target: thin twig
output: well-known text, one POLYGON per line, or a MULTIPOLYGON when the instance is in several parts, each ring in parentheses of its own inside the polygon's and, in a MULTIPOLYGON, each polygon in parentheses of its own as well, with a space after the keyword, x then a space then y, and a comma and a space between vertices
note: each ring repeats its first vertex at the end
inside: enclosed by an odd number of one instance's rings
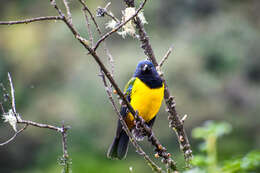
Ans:
POLYGON ((89 9, 86 4, 83 0, 79 0, 79 1, 83 7, 82 9, 84 13, 86 19, 87 27, 88 30, 91 43, 91 47, 95 46, 94 45, 94 41, 92 33, 90 29, 90 24, 88 18, 87 13, 89 14, 91 18, 94 23, 95 27, 96 26, 97 31, 101 36, 101 30, 98 25, 94 17, 94 16, 89 9))
POLYGON ((98 7, 97 12, 97 16, 100 17, 104 17, 106 15, 111 18, 112 18, 112 21, 113 19, 116 23, 120 23, 120 19, 119 21, 112 13, 107 11, 107 9, 111 4, 111 2, 109 2, 104 8, 100 7, 98 7))
POLYGON ((63 0, 63 2, 67 12, 68 21, 72 24, 72 17, 68 3, 68 1, 67 0, 63 0))
POLYGON ((177 169, 176 164, 172 158, 171 159, 171 154, 166 152, 166 148, 162 146, 162 145, 156 137, 153 132, 151 128, 147 125, 142 117, 138 115, 138 111, 137 110, 135 116, 136 123, 136 127, 140 126, 145 132, 148 138, 148 140, 155 148, 156 154, 161 157, 162 157, 162 162, 165 163, 167 168, 169 167, 171 170, 176 171, 177 169))
POLYGON ((116 23, 120 23, 120 21, 111 13, 107 11, 104 11, 104 14, 113 19, 116 23))
POLYGON ((61 9, 57 6, 56 0, 50 0, 51 4, 58 12, 58 13, 61 17, 62 19, 66 16, 62 13, 61 9))
POLYGON ((171 46, 166 53, 160 62, 158 66, 161 68, 164 63, 168 58, 172 51, 173 47, 174 46, 171 46))
POLYGON ((16 112, 15 97, 15 91, 14 86, 12 80, 11 74, 8 71, 8 76, 9 82, 11 93, 12 110, 15 116, 16 116, 17 122, 18 123, 22 124, 35 126, 41 128, 47 128, 58 131, 58 132, 62 132, 62 129, 58 127, 46 124, 37 123, 29 120, 25 120, 21 119, 20 115, 16 112))
POLYGON ((17 123, 20 124, 24 124, 34 126, 40 128, 45 128, 57 131, 58 132, 62 132, 62 128, 60 127, 55 126, 47 124, 38 123, 33 121, 28 120, 24 120, 19 118, 18 119, 17 123))
MULTIPOLYGON (((96 21, 93 14, 91 12, 83 0, 79 0, 79 1, 82 5, 83 6, 83 10, 86 16, 86 12, 88 12, 96 28, 99 35, 103 35, 102 34, 101 30, 96 21)), ((111 71, 111 75, 114 76, 115 68, 114 59, 109 50, 107 46, 105 40, 104 43, 104 49, 108 57, 109 63, 110 61, 111 71)), ((107 7, 111 4, 109 3, 108 3, 105 8, 109 8, 107 7)), ((92 46, 94 45, 92 42, 92 46)))
POLYGON ((11 75, 8 71, 8 77, 11 90, 12 106, 12 110, 17 120, 17 123, 21 124, 25 124, 27 128, 28 125, 30 125, 41 128, 46 128, 54 130, 58 132, 62 132, 62 129, 59 127, 54 126, 46 124, 37 123, 29 120, 25 120, 21 119, 20 115, 19 114, 18 115, 16 111, 15 100, 15 92, 11 76, 11 75))
POLYGON ((28 127, 27 123, 23 128, 16 132, 15 133, 10 139, 5 142, 1 143, 0 142, 0 146, 3 146, 9 143, 15 139, 17 135, 21 133, 23 131, 28 127))
POLYGON ((66 133, 69 128, 64 126, 64 121, 62 124, 62 133, 61 131, 62 137, 62 146, 65 159, 66 158, 68 157, 67 144, 67 133, 66 133))
POLYGON ((183 124, 186 119, 187 119, 188 115, 186 114, 181 118, 181 121, 183 124))
POLYGON ((70 163, 71 165, 70 161, 67 147, 67 130, 71 127, 65 127, 64 125, 64 121, 62 124, 62 133, 61 131, 62 139, 62 143, 63 157, 63 161, 62 159, 64 168, 63 172, 65 173, 69 173, 70 171, 70 163))
POLYGON ((89 37, 89 39, 91 43, 91 48, 94 44, 94 41, 92 32, 90 27, 90 23, 87 15, 86 10, 85 11, 83 7, 82 10, 84 14, 86 21, 86 25, 89 37))
POLYGON ((96 27, 98 33, 101 34, 101 30, 98 25, 93 15, 90 10, 87 6, 85 2, 83 0, 79 0, 79 1, 82 5, 83 6, 83 10, 86 10, 89 14, 96 27))
POLYGON ((95 52, 96 50, 100 44, 102 42, 112 34, 116 32, 127 23, 138 15, 138 14, 143 8, 147 0, 144 0, 143 2, 134 14, 125 21, 113 29, 109 32, 102 36, 97 42, 94 48, 93 49, 95 52))
MULTIPOLYGON (((16 111, 15 102, 15 92, 12 80, 11 75, 12 74, 8 73, 8 76, 11 93, 12 110, 14 115, 16 118, 16 123, 20 124, 24 124, 24 127, 18 131, 8 140, 6 142, 0 143, 0 146, 3 146, 9 143, 14 140, 17 136, 19 134, 25 130, 29 125, 41 128, 45 128, 53 130, 58 132, 61 133, 62 137, 62 145, 63 155, 62 159, 64 167, 63 173, 69 173, 70 167, 70 162, 68 153, 67 148, 67 130, 70 128, 64 126, 64 122, 62 125, 62 127, 59 127, 47 124, 38 123, 28 120, 23 120, 20 116, 16 111)), ((3 113, 5 112, 3 106, 1 102, 1 106, 3 113)))
POLYGON ((11 95, 12 109, 14 114, 16 115, 16 111, 15 100, 15 92, 12 80, 11 75, 8 71, 8 77, 11 90, 11 95))
POLYGON ((63 19, 59 16, 45 16, 43 17, 39 17, 28 19, 17 21, 0 21, 0 25, 7 25, 22 24, 26 24, 39 21, 52 20, 61 20, 63 19))
MULTIPOLYGON (((82 4, 83 8, 83 12, 84 10, 86 16, 86 12, 88 12, 94 24, 99 35, 103 34, 102 33, 101 30, 96 21, 94 16, 91 12, 87 5, 86 4, 83 0, 80 0, 78 1, 82 4)), ((108 48, 107 47, 106 43, 104 41, 104 48, 109 60, 111 67, 111 75, 114 76, 115 67, 114 63, 114 59, 111 54, 108 48)), ((109 3, 108 3, 105 8, 107 8, 109 5, 109 3)), ((92 43, 92 47, 94 44, 95 43, 92 43)))
MULTIPOLYGON (((104 49, 108 57, 108 61, 109 61, 111 69, 111 73, 114 78, 115 68, 115 66, 114 59, 109 50, 107 47, 105 40, 103 44, 104 45, 104 49)), ((110 17, 115 21, 118 23, 120 23, 120 22, 117 18, 113 16, 113 14, 108 12, 107 9, 110 6, 111 2, 110 2, 103 8, 99 7, 98 10, 97 14, 102 13, 100 14, 101 16, 106 15, 110 17)), ((98 30, 100 30, 96 22, 94 20, 94 24, 95 23, 98 30)), ((100 35, 103 33, 99 32, 100 35)))

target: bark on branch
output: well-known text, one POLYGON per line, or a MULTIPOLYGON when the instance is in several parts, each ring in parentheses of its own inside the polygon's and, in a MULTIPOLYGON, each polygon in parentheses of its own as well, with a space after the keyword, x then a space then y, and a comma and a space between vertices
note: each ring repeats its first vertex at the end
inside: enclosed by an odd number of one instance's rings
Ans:
MULTIPOLYGON (((27 120, 23 120, 20 114, 16 112, 15 95, 15 91, 11 75, 9 72, 8 75, 9 83, 10 87, 11 99, 8 100, 11 100, 11 110, 7 114, 2 104, 1 102, 1 109, 4 117, 6 120, 6 116, 14 116, 15 120, 16 118, 15 124, 22 124, 25 126, 16 132, 16 128, 14 128, 15 130, 15 134, 8 140, 2 143, 0 143, 0 146, 2 146, 6 145, 12 141, 16 138, 18 134, 22 133, 23 131, 27 129, 28 126, 32 126, 40 128, 44 128, 56 131, 62 135, 62 148, 63 154, 62 159, 64 168, 63 171, 65 173, 69 173, 70 169, 70 164, 69 157, 67 149, 67 130, 71 127, 65 127, 63 122, 62 127, 46 124, 38 123, 33 121, 27 120)), ((9 122, 11 125, 10 119, 9 122)))
POLYGON ((62 20, 62 17, 58 16, 46 16, 42 17, 38 17, 29 19, 14 21, 0 21, 0 25, 7 25, 22 24, 26 24, 39 21, 54 20, 62 20))
MULTIPOLYGON (((94 59, 102 71, 102 77, 105 87, 108 87, 104 77, 106 77, 120 98, 135 118, 136 122, 145 132, 152 145, 155 146, 156 155, 162 157, 162 161, 173 171, 177 170, 176 165, 171 156, 161 144, 154 134, 150 127, 148 127, 144 121, 133 108, 127 100, 115 81, 113 77, 113 67, 111 73, 101 60, 100 56, 97 54, 96 50, 101 43, 131 20, 133 20, 139 33, 139 38, 144 52, 157 68, 162 66, 163 62, 167 59, 171 51, 170 49, 159 64, 156 59, 147 34, 141 21, 137 15, 143 8, 147 0, 144 0, 136 11, 134 15, 124 22, 121 23, 111 31, 103 35, 97 42, 93 48, 93 44, 89 45, 89 41, 80 35, 80 34, 74 26, 72 21, 70 8, 68 4, 67 0, 63 0, 67 16, 62 11, 58 6, 55 0, 50 0, 51 4, 58 12, 58 16, 51 16, 28 19, 21 21, 0 22, 3 25, 7 25, 27 23, 44 20, 62 20, 66 25, 75 37, 88 51, 88 52, 94 59)), ((161 74, 165 86, 164 97, 167 108, 167 112, 169 113, 170 126, 174 129, 178 137, 179 142, 185 158, 188 164, 192 155, 189 142, 183 126, 184 120, 181 120, 176 110, 174 97, 170 93, 166 82, 162 73, 161 74)), ((63 126, 59 127, 34 122, 21 119, 20 115, 16 113, 15 106, 14 89, 12 95, 12 110, 16 117, 18 123, 25 124, 24 129, 28 126, 33 126, 55 130, 61 133, 62 137, 63 154, 63 158, 68 159, 66 133, 68 129, 63 126)), ((154 164, 137 143, 130 132, 116 107, 113 99, 109 90, 107 90, 108 95, 113 107, 130 138, 133 144, 137 149, 152 166, 157 172, 161 172, 161 168, 154 164)), ((89 9, 83 0, 79 0, 83 7, 83 11, 84 11, 91 42, 93 42, 93 37, 89 26, 89 22, 87 17, 87 13, 89 14, 96 27, 97 31, 101 35, 101 31, 89 9)), ((135 7, 134 0, 124 0, 128 8, 129 7, 135 7)), ((22 128, 15 136, 23 131, 22 128)), ((108 50, 106 50, 108 56, 110 56, 108 50)), ((10 85, 12 85, 12 81, 10 81, 10 85)), ((69 163, 67 159, 65 163, 69 163)))
MULTIPOLYGON (((161 76, 164 82, 165 88, 164 94, 164 98, 167 108, 167 112, 169 113, 170 127, 172 127, 173 128, 177 135, 181 150, 183 151, 186 162, 187 167, 189 167, 190 163, 189 163, 192 157, 192 152, 189 141, 184 128, 183 123, 180 118, 179 114, 177 112, 176 107, 176 103, 173 96, 171 96, 166 80, 165 80, 163 75, 161 72, 161 76)), ((137 16, 134 20, 134 22, 139 33, 140 38, 141 46, 144 50, 144 52, 157 68, 158 64, 158 63, 155 57, 154 52, 150 43, 149 38, 139 17, 137 16)), ((124 0, 127 6, 130 7, 135 7, 134 0, 124 0)))

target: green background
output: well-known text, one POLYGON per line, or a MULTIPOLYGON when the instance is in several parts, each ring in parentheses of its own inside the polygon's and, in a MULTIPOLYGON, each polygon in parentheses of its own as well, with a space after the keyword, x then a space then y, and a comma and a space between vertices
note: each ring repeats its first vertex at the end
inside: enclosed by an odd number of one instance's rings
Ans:
MULTIPOLYGON (((225 160, 241 156, 254 149, 259 149, 260 144, 259 127, 260 77, 260 20, 259 16, 260 2, 256 0, 206 0, 202 1, 188 0, 167 0, 161 1, 155 0, 147 2, 144 13, 148 23, 145 27, 149 36, 158 61, 162 58, 170 46, 174 46, 172 54, 162 68, 168 83, 171 92, 176 98, 178 112, 182 115, 188 115, 185 125, 194 153, 198 153, 198 140, 191 138, 191 130, 208 120, 225 121, 232 125, 232 133, 218 141, 219 150, 218 155, 219 160, 225 160)), ((72 161, 72 169, 74 173, 87 172, 113 173, 118 172, 130 172, 129 167, 133 167, 133 172, 150 172, 150 168, 131 146, 126 160, 118 161, 111 161, 106 158, 106 152, 111 142, 115 132, 117 118, 107 98, 99 73, 99 69, 93 59, 75 39, 65 25, 59 21, 47 21, 29 24, 8 26, 0 26, 0 81, 8 87, 7 73, 11 71, 16 91, 16 98, 17 110, 24 119, 61 126, 62 120, 73 128, 69 129, 68 143, 69 151, 72 161)), ((30 127, 9 144, 0 148, 0 172, 7 173, 51 173, 62 171, 57 161, 62 155, 60 135, 50 130, 30 127)), ((121 89, 133 74, 138 61, 146 58, 138 40, 128 37, 124 39, 115 33, 108 39, 107 44, 115 60, 115 78, 121 89)), ((2 0, 0 8, 0 20, 4 21, 51 15, 57 15, 55 11, 48 1, 20 0, 2 0)), ((183 167, 183 159, 174 132, 169 128, 164 102, 153 129, 156 135, 177 161, 179 167, 183 167)), ((75 0, 70 0, 73 21, 77 29, 88 39, 86 27, 80 4, 75 0)), ((7 140, 13 133, 11 127, 1 120, 0 127, 0 142, 7 140)), ((111 0, 111 10, 116 17, 120 18, 124 7, 123 1, 111 0)), ((108 1, 96 1, 92 0, 87 2, 93 14, 99 5, 104 7, 108 1)), ((146 140, 140 144, 153 157, 153 148, 146 140)), ((97 18, 104 34, 107 30, 104 25, 111 19, 107 18, 97 18)), ((107 66, 107 58, 101 48, 98 51, 107 66)), ((1 101, 4 93, 1 89, 1 101)), ((97 42, 98 35, 94 34, 97 42)), ((161 164, 159 159, 155 160, 161 164)), ((91 24, 94 33, 94 26, 91 24)))

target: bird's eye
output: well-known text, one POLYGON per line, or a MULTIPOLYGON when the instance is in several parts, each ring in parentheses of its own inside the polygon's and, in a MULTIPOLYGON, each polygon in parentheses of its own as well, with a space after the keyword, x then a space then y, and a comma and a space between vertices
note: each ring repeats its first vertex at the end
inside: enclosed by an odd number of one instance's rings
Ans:
POLYGON ((147 72, 151 70, 149 69, 151 69, 149 65, 145 64, 142 68, 141 70, 144 72, 147 72))

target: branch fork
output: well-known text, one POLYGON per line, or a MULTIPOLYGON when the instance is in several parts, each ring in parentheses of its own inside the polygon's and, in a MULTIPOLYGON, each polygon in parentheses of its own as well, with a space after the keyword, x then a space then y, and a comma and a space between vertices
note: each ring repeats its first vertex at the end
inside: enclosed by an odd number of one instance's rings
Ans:
MULTIPOLYGON (((165 89, 165 93, 164 95, 165 101, 169 115, 170 125, 176 132, 180 146, 183 151, 187 164, 192 156, 189 142, 183 126, 184 120, 186 119, 185 115, 181 120, 175 108, 176 104, 174 98, 170 93, 162 72, 161 68, 169 56, 172 50, 171 46, 159 64, 157 62, 147 34, 141 20, 138 16, 138 14, 143 8, 147 0, 143 1, 140 6, 132 16, 117 26, 109 32, 100 37, 100 38, 94 45, 93 37, 91 32, 87 15, 89 15, 94 23, 99 34, 99 35, 103 35, 94 17, 83 0, 79 0, 83 7, 83 11, 86 18, 87 28, 89 33, 90 41, 82 37, 74 26, 72 22, 71 12, 67 0, 63 0, 67 15, 65 15, 57 5, 55 0, 50 0, 51 4, 56 10, 60 16, 43 17, 41 20, 62 20, 70 30, 76 39, 87 49, 101 69, 101 76, 109 99, 123 126, 131 141, 137 150, 144 158, 155 172, 163 172, 161 168, 156 165, 143 150, 138 144, 126 125, 113 99, 111 91, 112 91, 112 86, 116 92, 118 98, 124 103, 135 118, 136 122, 140 124, 141 127, 145 132, 148 137, 148 141, 150 141, 155 148, 156 153, 154 157, 162 157, 162 162, 166 164, 167 172, 174 171, 175 173, 177 169, 174 161, 171 157, 171 154, 166 152, 166 148, 163 147, 155 136, 150 127, 146 125, 143 119, 138 115, 138 111, 135 111, 127 100, 115 81, 113 77, 114 76, 113 69, 113 60, 111 55, 105 45, 106 52, 110 63, 111 63, 111 72, 109 71, 101 60, 96 51, 100 44, 104 42, 106 39, 125 25, 131 20, 134 21, 137 31, 139 32, 138 37, 141 43, 141 47, 144 51, 145 55, 150 59, 158 70, 164 82, 165 89), (110 86, 106 83, 106 78, 109 80, 110 86)), ((68 154, 67 151, 67 132, 68 128, 65 128, 63 123, 62 127, 58 127, 50 125, 38 123, 21 119, 16 121, 18 123, 26 125, 16 133, 20 133, 29 125, 38 127, 51 129, 61 133, 62 135, 62 142, 64 159, 67 159, 68 154)), ((39 21, 41 19, 32 19, 25 21, 11 21, 8 23, 4 22, 0 22, 0 24, 15 24, 39 21)), ((14 91, 13 86, 11 86, 12 100, 12 110, 17 117, 15 106, 14 91)), ((134 0, 124 0, 124 1, 128 7, 135 7, 134 0)), ((103 9, 103 13, 109 16, 107 9, 110 4, 110 3, 103 9)), ((12 85, 11 77, 9 77, 10 85, 12 85)), ((69 168, 69 164, 65 164, 67 165, 66 169, 69 168)), ((114 20, 119 20, 115 18, 114 20)))
POLYGON ((69 173, 69 165, 70 165, 68 152, 67 149, 67 132, 70 127, 68 126, 64 127, 64 122, 62 123, 62 127, 59 127, 47 124, 43 124, 35 122, 28 120, 24 120, 22 119, 20 114, 16 112, 15 95, 15 91, 14 86, 12 80, 11 74, 9 73, 8 72, 8 76, 11 93, 11 108, 7 114, 1 102, 1 108, 4 116, 6 119, 6 116, 12 116, 14 117, 16 121, 11 123, 9 119, 9 123, 12 125, 15 132, 15 133, 11 138, 6 141, 2 143, 0 143, 0 146, 3 146, 8 144, 12 141, 21 133, 25 130, 26 130, 28 126, 32 126, 40 128, 44 128, 56 131, 62 135, 62 141, 63 155, 64 167, 65 173, 69 173), (17 131, 16 128, 16 124, 21 124, 25 125, 24 126, 24 127, 17 131), (11 124, 14 123, 16 123, 15 124, 11 124))

